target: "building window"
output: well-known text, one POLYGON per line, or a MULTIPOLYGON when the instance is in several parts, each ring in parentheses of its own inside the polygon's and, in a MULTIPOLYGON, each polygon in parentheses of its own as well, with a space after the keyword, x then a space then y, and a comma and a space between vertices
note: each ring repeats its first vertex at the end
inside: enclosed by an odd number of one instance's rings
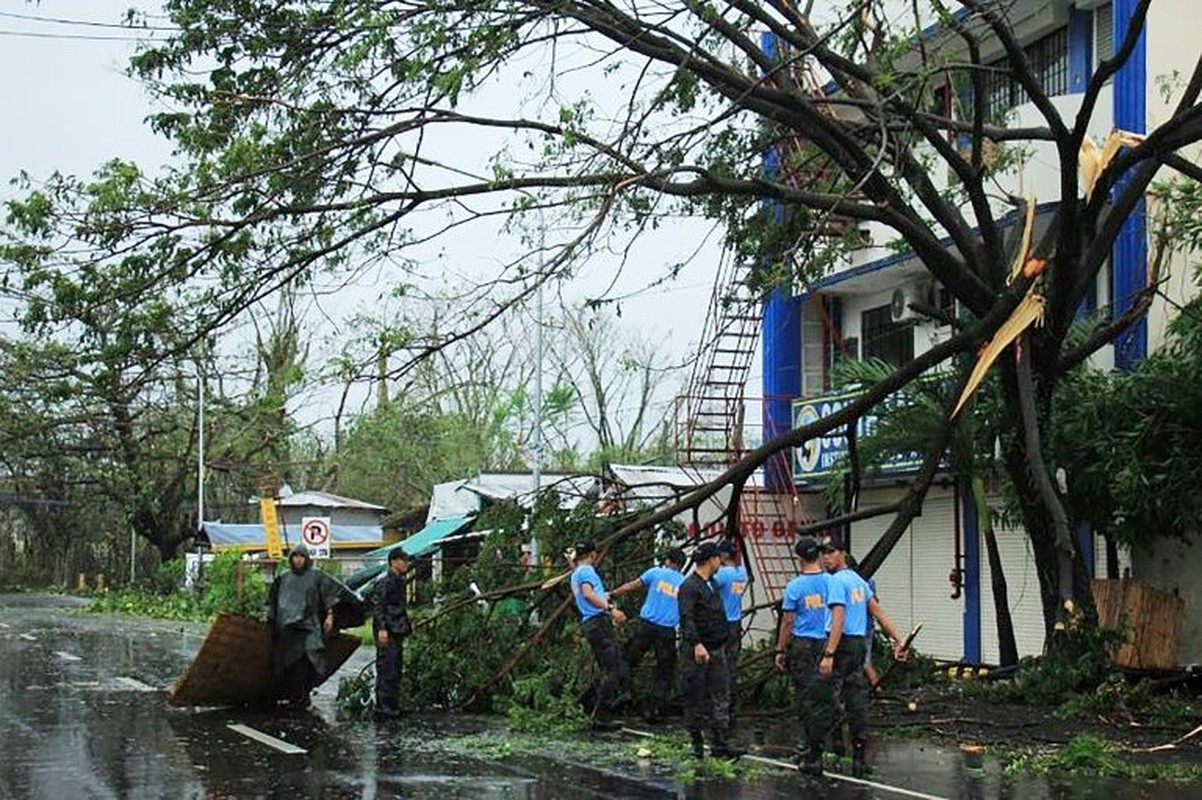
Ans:
POLYGON ((889 304, 880 307, 866 310, 862 313, 861 324, 861 348, 863 359, 878 359, 900 367, 914 358, 914 338, 912 322, 894 322, 889 304))
MULTIPOLYGON (((1068 30, 1065 26, 1027 46, 1024 51, 1035 80, 1040 83, 1047 97, 1068 94, 1068 30)), ((1020 83, 1011 73, 1008 59, 1004 58, 989 65, 990 70, 987 81, 988 100, 986 105, 990 119, 1000 122, 1010 110, 1028 100, 1027 95, 1020 83)))

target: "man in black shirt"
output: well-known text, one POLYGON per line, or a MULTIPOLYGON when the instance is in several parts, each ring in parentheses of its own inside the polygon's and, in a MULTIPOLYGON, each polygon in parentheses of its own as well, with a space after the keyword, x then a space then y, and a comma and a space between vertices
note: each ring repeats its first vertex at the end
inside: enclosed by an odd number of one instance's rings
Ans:
POLYGON ((712 542, 702 542, 693 553, 695 571, 684 580, 678 594, 686 723, 690 734, 694 757, 704 758, 704 730, 708 727, 711 732, 711 753, 721 758, 736 758, 744 752, 732 746, 727 739, 729 716, 729 682, 724 648, 729 632, 723 602, 711 579, 720 565, 719 548, 712 542))
POLYGON ((399 546, 389 551, 389 569, 376 588, 376 600, 372 623, 377 650, 376 665, 376 714, 382 717, 395 717, 398 713, 398 689, 403 653, 403 639, 412 631, 407 612, 407 583, 405 574, 409 568, 410 556, 399 546))

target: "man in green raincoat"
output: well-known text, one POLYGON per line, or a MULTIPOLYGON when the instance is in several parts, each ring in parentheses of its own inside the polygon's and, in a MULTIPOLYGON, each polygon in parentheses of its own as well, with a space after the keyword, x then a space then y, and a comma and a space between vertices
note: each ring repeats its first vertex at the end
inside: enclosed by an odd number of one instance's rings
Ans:
POLYGON ((334 624, 333 606, 336 600, 336 584, 319 571, 314 569, 307 548, 299 543, 289 554, 289 569, 276 577, 269 591, 267 615, 273 638, 272 666, 274 675, 279 682, 280 697, 299 707, 308 707, 312 689, 325 674, 324 637, 333 632, 334 624))

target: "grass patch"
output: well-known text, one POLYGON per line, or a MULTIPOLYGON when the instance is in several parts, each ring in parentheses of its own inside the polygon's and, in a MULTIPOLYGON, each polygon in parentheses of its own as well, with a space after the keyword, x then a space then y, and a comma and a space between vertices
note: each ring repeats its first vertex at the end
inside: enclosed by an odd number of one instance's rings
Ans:
POLYGON ((1156 764, 1136 763, 1118 746, 1093 734, 1080 734, 1056 752, 1020 751, 1001 751, 991 748, 1002 760, 1006 775, 1059 773, 1089 777, 1109 777, 1133 780, 1166 781, 1189 783, 1202 781, 1202 766, 1191 764, 1164 763, 1156 764))

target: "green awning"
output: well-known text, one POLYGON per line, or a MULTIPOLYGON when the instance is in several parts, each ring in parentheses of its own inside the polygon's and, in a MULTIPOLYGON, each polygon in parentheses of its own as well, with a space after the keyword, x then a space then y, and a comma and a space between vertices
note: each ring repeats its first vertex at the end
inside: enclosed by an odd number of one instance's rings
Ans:
MULTIPOLYGON (((474 519, 470 517, 450 517, 429 522, 426 526, 403 541, 399 545, 411 557, 420 558, 436 550, 437 542, 458 532, 467 526, 474 519)), ((346 579, 347 584, 357 589, 385 569, 389 552, 398 546, 394 543, 365 553, 362 557, 366 566, 346 579)))
POLYGON ((406 552, 415 557, 421 557, 433 552, 436 548, 435 543, 460 531, 472 521, 470 517, 449 517, 430 522, 420 531, 412 535, 400 544, 406 552))

